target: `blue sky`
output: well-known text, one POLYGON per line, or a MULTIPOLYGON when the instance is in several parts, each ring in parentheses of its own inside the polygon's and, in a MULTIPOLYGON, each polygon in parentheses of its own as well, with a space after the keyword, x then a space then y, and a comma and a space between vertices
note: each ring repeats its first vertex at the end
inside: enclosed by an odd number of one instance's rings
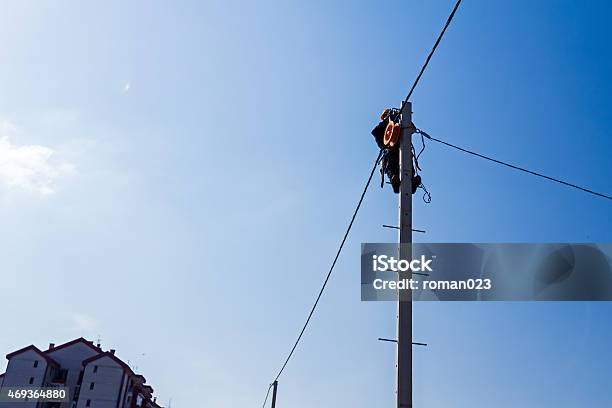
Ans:
MULTIPOLYGON (((80 336, 98 337, 146 375, 163 403, 172 397, 174 407, 258 406, 297 334, 328 267, 377 152, 369 132, 381 110, 402 100, 454 3, 440 0, 383 5, 365 1, 257 1, 147 2, 7 1, 0 19, 0 187, 3 327, 0 337, 0 351, 6 353, 32 343, 42 346, 80 336)), ((436 137, 611 194, 610 150, 612 51, 608 26, 612 6, 604 2, 548 1, 503 2, 465 1, 412 99, 415 124, 436 137)), ((600 407, 612 404, 609 388, 612 334, 607 303, 425 303, 415 305, 415 340, 430 343, 428 348, 415 350, 415 407, 600 407)), ((312 324, 279 383, 279 405, 296 407, 393 405, 395 349, 375 338, 395 336, 394 304, 359 302, 359 243, 395 241, 395 233, 379 226, 396 222, 396 196, 373 185, 312 324)), ((430 206, 415 200, 414 225, 428 231, 417 239, 433 242, 610 242, 610 202, 494 165, 430 143, 422 158, 424 180, 434 198, 430 206)))

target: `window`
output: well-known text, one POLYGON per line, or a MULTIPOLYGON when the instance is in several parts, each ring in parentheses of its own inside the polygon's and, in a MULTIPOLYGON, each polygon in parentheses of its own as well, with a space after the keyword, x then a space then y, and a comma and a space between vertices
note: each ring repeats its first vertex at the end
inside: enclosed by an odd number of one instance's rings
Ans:
POLYGON ((92 390, 94 389, 94 384, 96 383, 92 382, 91 381, 89 389, 92 390))
POLYGON ((30 377, 29 382, 29 384, 33 384, 34 380, 34 377, 30 377))
POLYGON ((66 369, 59 369, 54 376, 52 381, 58 383, 65 383, 67 378, 68 370, 66 369))
POLYGON ((35 360, 33 366, 35 368, 39 367, 38 366, 38 360, 35 360))
POLYGON ((98 369, 98 367, 96 364, 93 369, 93 373, 97 373, 98 369))
POLYGON ((86 402, 86 407, 90 407, 91 405, 91 401, 89 398, 86 402))

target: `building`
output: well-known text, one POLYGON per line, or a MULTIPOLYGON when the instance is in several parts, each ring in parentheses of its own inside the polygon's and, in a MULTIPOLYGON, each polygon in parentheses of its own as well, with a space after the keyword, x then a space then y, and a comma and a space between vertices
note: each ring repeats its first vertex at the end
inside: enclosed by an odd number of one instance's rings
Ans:
POLYGON ((103 351, 100 346, 83 338, 79 338, 56 347, 52 342, 47 350, 43 351, 32 345, 5 355, 8 361, 6 372, 0 375, 0 391, 12 387, 67 387, 69 402, 61 403, 38 402, 34 401, 12 403, 0 402, 1 408, 151 408, 161 408, 153 395, 153 388, 146 384, 145 377, 134 372, 128 365, 115 355, 115 350, 103 351))

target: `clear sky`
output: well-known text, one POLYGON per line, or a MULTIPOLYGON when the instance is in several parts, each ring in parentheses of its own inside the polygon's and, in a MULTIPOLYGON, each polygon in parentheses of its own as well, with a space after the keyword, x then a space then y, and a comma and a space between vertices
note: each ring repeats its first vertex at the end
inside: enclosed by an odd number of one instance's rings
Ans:
MULTIPOLYGON (((33 343, 41 347, 78 337, 97 338, 145 374, 163 403, 172 398, 172 407, 257 407, 295 339, 332 258, 377 152, 369 132, 382 108, 400 103, 454 3, 450 0, 389 2, 340 1, 137 1, 2 1, 0 19, 0 220, 2 325, 0 332, 1 354, 33 343)), ((436 137, 611 194, 612 55, 610 27, 612 5, 604 1, 465 1, 412 98, 415 124, 436 137)), ((430 345, 415 350, 415 407, 611 407, 612 334, 609 303, 425 303, 415 305, 414 338, 430 345)), ((359 302, 359 243, 395 241, 395 232, 379 226, 396 222, 396 196, 373 183, 352 234, 310 328, 279 383, 279 405, 297 408, 393 406, 395 347, 375 339, 395 336, 394 304, 359 302)), ((434 198, 430 206, 415 200, 414 227, 428 230, 419 240, 434 242, 611 242, 611 202, 488 163, 430 143, 421 159, 424 180, 434 198)))

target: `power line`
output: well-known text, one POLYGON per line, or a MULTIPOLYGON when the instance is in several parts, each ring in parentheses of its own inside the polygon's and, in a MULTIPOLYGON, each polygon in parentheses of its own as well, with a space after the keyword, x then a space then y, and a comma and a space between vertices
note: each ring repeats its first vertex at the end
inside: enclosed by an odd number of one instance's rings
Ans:
POLYGON ((410 98, 420 79, 428 65, 440 42, 452 20, 462 0, 458 0, 448 18, 433 47, 426 59, 424 64, 421 69, 404 101, 404 104, 408 102, 410 98))
POLYGON ((452 144, 433 137, 418 128, 416 132, 428 139, 445 145, 466 153, 500 164, 508 167, 517 170, 533 175, 558 183, 604 198, 612 200, 612 196, 601 193, 567 182, 533 171, 502 161, 474 152, 452 144))
MULTIPOLYGON (((382 149, 378 155, 359 200, 333 261, 309 314, 295 342, 277 375, 274 381, 277 381, 283 372, 294 353, 312 317, 320 299, 324 291, 343 248, 364 198, 382 154, 382 149)), ((408 102, 421 77, 428 65, 440 42, 452 20, 462 0, 458 0, 454 7, 427 58, 412 86, 404 102, 408 102)), ((263 406, 265 407, 272 385, 270 385, 267 391, 263 406)))
POLYGON ((362 203, 382 154, 382 149, 378 154, 378 155, 375 161, 357 205, 341 242, 328 272, 321 288, 312 307, 304 325, 303 326, 291 350, 283 364, 274 381, 277 381, 283 372, 297 347, 312 317, 320 299, 324 291, 347 239, 362 203))
POLYGON ((264 401, 262 405, 262 408, 265 408, 266 403, 269 396, 270 391, 273 385, 274 384, 270 384, 267 391, 264 401))

